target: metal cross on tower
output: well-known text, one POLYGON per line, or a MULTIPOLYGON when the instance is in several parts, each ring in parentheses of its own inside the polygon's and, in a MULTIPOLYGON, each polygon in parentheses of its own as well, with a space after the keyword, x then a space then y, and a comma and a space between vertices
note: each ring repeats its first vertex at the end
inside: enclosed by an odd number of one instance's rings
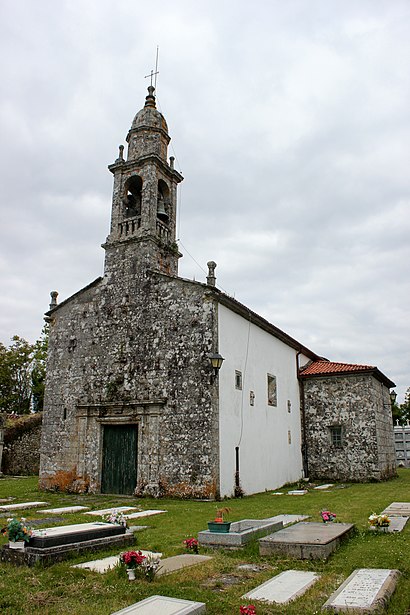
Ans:
POLYGON ((144 78, 149 78, 149 76, 151 80, 150 84, 152 87, 153 83, 153 77, 155 77, 154 82, 154 88, 156 88, 157 76, 159 74, 158 67, 158 60, 159 50, 159 46, 157 46, 156 56, 155 71, 153 70, 150 71, 150 74, 145 76, 144 78))

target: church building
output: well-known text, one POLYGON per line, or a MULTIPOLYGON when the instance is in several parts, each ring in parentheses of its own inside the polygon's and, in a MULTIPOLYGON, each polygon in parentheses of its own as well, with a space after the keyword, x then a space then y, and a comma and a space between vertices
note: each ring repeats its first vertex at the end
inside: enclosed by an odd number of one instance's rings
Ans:
POLYGON ((118 158, 108 167, 113 175, 111 229, 105 243, 105 274, 59 304, 56 291, 51 293, 51 303, 46 318, 50 325, 47 376, 42 436, 40 478, 43 488, 54 486, 57 476, 73 475, 84 488, 95 492, 204 498, 256 493, 307 477, 352 480, 384 479, 394 475, 396 466, 389 389, 395 385, 375 367, 331 363, 216 287, 215 262, 208 262, 208 275, 205 283, 178 278, 179 249, 176 242, 177 186, 183 179, 166 153, 170 139, 166 120, 156 108, 154 88, 150 85, 144 106, 135 116, 127 137, 127 155, 121 145, 118 158))

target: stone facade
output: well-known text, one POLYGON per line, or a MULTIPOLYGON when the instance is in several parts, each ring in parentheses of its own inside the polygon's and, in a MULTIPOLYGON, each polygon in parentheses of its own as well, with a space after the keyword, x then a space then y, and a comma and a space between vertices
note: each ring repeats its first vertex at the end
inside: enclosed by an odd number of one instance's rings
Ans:
POLYGON ((390 478, 396 474, 396 467, 389 388, 372 374, 349 374, 308 378, 303 381, 305 409, 305 424, 309 478, 316 479, 355 481, 380 480, 390 478), (332 442, 332 431, 341 427, 341 441, 332 442))
POLYGON ((122 288, 101 280, 62 306, 53 320, 49 349, 49 362, 46 399, 47 409, 44 420, 43 451, 41 475, 45 479, 61 469, 68 471, 75 467, 79 475, 88 478, 93 491, 101 488, 102 432, 105 424, 138 424, 138 466, 139 489, 158 487, 159 483, 199 485, 198 490, 216 491, 218 460, 213 452, 217 444, 217 406, 213 400, 208 354, 212 352, 214 341, 212 324, 215 312, 215 302, 205 286, 151 272, 142 279, 134 279, 134 292, 125 297, 122 288))

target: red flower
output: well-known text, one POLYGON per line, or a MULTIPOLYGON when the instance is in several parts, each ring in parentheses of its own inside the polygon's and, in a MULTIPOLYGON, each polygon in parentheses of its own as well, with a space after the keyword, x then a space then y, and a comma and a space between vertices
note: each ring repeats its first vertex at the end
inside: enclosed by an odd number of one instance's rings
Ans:
POLYGON ((191 550, 195 552, 193 553, 198 553, 198 549, 199 545, 198 541, 194 538, 190 538, 183 541, 183 542, 188 550, 191 550))
POLYGON ((243 615, 256 615, 256 608, 254 605, 250 604, 251 605, 246 605, 240 606, 240 614, 243 615))
POLYGON ((129 551, 122 554, 121 557, 122 562, 128 566, 134 568, 140 565, 141 565, 145 558, 141 551, 135 552, 137 551, 129 551))

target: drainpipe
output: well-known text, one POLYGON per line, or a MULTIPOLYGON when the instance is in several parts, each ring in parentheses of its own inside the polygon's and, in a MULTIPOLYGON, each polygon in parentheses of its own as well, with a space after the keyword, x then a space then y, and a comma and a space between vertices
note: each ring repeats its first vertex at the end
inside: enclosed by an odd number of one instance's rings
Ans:
POLYGON ((309 478, 308 454, 308 450, 306 430, 306 422, 305 401, 304 382, 299 373, 300 368, 299 363, 299 357, 302 351, 298 351, 296 357, 296 368, 297 376, 299 384, 300 406, 301 413, 302 435, 302 447, 301 447, 303 467, 304 478, 309 478))

